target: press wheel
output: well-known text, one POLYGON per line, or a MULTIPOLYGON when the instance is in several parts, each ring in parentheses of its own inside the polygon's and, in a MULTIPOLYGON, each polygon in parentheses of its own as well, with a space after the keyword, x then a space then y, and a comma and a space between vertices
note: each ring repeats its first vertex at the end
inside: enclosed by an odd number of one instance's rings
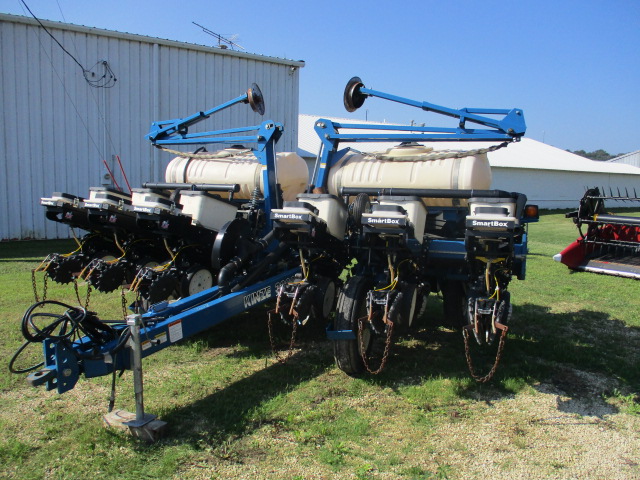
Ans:
POLYGON ((366 297, 371 285, 370 280, 363 276, 353 276, 347 283, 338 298, 334 328, 339 331, 352 330, 356 337, 355 339, 334 341, 334 356, 337 367, 349 375, 356 375, 362 373, 365 367, 362 357, 362 346, 366 350, 364 355, 369 355, 373 342, 373 334, 367 326, 368 322, 363 322, 362 345, 358 337, 358 319, 367 315, 366 297))

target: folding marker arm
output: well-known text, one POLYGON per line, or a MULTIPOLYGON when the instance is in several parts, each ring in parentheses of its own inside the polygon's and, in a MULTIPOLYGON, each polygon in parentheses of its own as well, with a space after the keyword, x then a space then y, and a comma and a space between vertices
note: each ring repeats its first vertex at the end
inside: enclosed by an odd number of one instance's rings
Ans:
POLYGON ((453 109, 426 102, 416 101, 366 88, 359 77, 353 77, 346 85, 343 101, 347 111, 352 112, 361 107, 368 96, 372 96, 460 119, 456 128, 450 128, 409 125, 379 125, 335 122, 327 119, 318 119, 314 127, 321 141, 321 149, 316 162, 312 183, 315 187, 326 187, 328 172, 349 149, 338 150, 340 143, 377 142, 431 142, 454 141, 466 142, 470 141, 501 142, 517 141, 527 131, 522 110, 518 109, 501 109, 473 108, 453 109), (466 122, 478 124, 488 128, 467 128, 466 122), (363 130, 363 133, 341 133, 341 130, 363 130), (371 133, 372 130, 386 133, 371 133), (499 118, 493 118, 485 115, 491 115, 499 118))
POLYGON ((216 134, 236 133, 245 131, 255 127, 250 127, 197 134, 188 135, 188 127, 210 117, 212 115, 238 103, 249 103, 254 112, 264 115, 265 110, 265 106, 262 94, 258 86, 254 83, 245 94, 206 111, 201 111, 187 117, 180 119, 176 119, 153 122, 150 133, 146 137, 154 144, 174 144, 173 140, 190 138, 201 137, 216 134))
POLYGON ((476 123, 494 129, 495 133, 502 133, 512 137, 519 137, 525 134, 526 129, 522 109, 502 109, 470 108, 454 109, 441 106, 424 101, 422 102, 409 99, 366 88, 359 77, 353 77, 347 84, 344 95, 344 102, 346 110, 353 112, 362 105, 367 97, 372 96, 404 104, 459 119, 459 128, 464 130, 466 121, 476 123), (495 119, 483 115, 500 115, 502 119, 495 119))
POLYGON ((262 115, 265 111, 264 99, 258 86, 254 83, 245 94, 206 111, 199 112, 181 119, 165 120, 153 122, 150 131, 146 136, 154 146, 173 145, 234 144, 251 143, 256 144, 253 153, 263 166, 264 183, 267 187, 263 193, 267 218, 271 209, 278 208, 280 201, 277 192, 275 170, 275 145, 282 135, 284 128, 282 124, 270 120, 264 121, 258 125, 195 133, 189 133, 189 127, 208 118, 212 115, 239 103, 248 103, 255 112, 262 115))

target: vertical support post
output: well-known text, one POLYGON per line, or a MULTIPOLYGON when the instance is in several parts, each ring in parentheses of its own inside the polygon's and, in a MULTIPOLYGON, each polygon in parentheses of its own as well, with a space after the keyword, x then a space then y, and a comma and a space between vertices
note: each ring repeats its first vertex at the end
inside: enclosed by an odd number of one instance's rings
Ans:
POLYGON ((136 414, 135 421, 126 422, 129 427, 140 427, 150 422, 156 418, 155 416, 144 412, 143 386, 142 355, 140 328, 142 322, 140 314, 132 314, 127 317, 127 325, 129 326, 131 334, 131 363, 133 374, 134 389, 136 410, 136 414))
POLYGON ((135 401, 136 409, 135 414, 121 410, 115 410, 107 414, 103 418, 107 426, 124 429, 128 429, 133 435, 150 442, 154 442, 161 437, 167 424, 163 421, 157 420, 155 415, 144 413, 142 358, 141 333, 142 318, 140 314, 132 314, 127 317, 127 324, 130 328, 131 338, 129 342, 129 346, 131 351, 131 367, 133 374, 135 401))

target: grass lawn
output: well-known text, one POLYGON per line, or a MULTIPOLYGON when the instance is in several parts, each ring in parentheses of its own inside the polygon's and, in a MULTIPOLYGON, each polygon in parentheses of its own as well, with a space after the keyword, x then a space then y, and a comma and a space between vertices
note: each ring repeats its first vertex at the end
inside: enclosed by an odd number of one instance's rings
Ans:
MULTIPOLYGON (((120 432, 103 428, 101 418, 107 408, 111 377, 81 380, 74 390, 63 395, 29 387, 22 376, 9 374, 6 364, 21 344, 20 319, 34 298, 30 272, 48 252, 73 250, 71 241, 0 243, 0 357, 6 363, 0 375, 0 478, 102 479, 189 478, 303 479, 640 478, 640 282, 627 279, 573 272, 550 258, 577 237, 575 226, 560 213, 545 213, 539 223, 530 225, 530 253, 526 280, 512 282, 513 317, 501 364, 493 381, 480 385, 468 377, 461 332, 435 327, 442 318, 441 298, 432 295, 426 316, 416 333, 396 339, 387 367, 380 376, 347 377, 334 366, 331 347, 320 327, 301 333, 294 356, 283 366, 273 358, 268 339, 265 310, 254 310, 145 359, 145 408, 170 424, 167 437, 151 446, 120 432)), ((120 295, 93 294, 90 306, 104 318, 122 318, 120 295)), ((129 371, 118 381, 116 407, 134 411, 132 378, 129 371)), ((48 283, 48 297, 77 304, 72 287, 48 283)), ((36 363, 42 354, 35 347, 25 355, 23 364, 36 363)), ((42 295, 41 276, 36 285, 42 295)))

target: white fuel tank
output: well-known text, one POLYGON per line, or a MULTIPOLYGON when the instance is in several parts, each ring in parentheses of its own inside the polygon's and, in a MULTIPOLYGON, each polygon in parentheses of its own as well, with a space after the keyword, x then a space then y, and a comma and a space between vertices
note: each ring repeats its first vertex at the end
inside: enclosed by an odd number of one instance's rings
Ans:
MULTIPOLYGON (((264 184, 262 171, 263 167, 250 150, 230 148, 216 153, 214 158, 192 158, 176 157, 168 165, 165 172, 165 180, 169 183, 196 183, 240 184, 240 191, 233 196, 238 199, 249 199, 255 188, 259 188, 260 192, 264 194, 264 184)), ((308 180, 308 169, 304 160, 294 152, 283 152, 276 155, 277 182, 280 183, 285 201, 295 200, 297 194, 305 190, 308 180)))
MULTIPOLYGON (((432 189, 489 189, 492 181, 491 167, 485 153, 457 158, 453 157, 454 151, 437 151, 422 145, 411 144, 398 146, 379 153, 366 155, 354 152, 346 154, 328 173, 328 193, 339 196, 342 187, 367 188, 409 188, 432 189)), ((440 206, 451 205, 451 200, 443 199, 425 199, 427 206, 440 206)))

